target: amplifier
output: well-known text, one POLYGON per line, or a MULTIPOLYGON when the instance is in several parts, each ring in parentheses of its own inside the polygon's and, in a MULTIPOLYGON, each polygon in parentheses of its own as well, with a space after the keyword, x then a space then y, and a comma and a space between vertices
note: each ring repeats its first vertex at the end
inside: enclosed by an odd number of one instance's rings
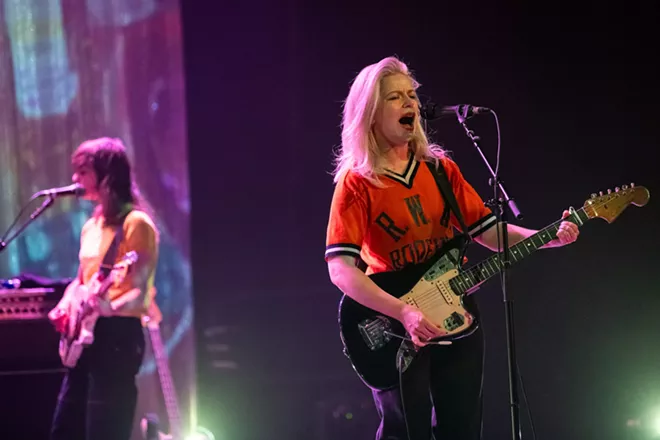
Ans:
POLYGON ((2 393, 0 400, 0 412, 2 420, 0 424, 0 439, 47 439, 59 389, 65 370, 62 366, 58 352, 59 336, 47 318, 48 313, 62 297, 67 282, 38 285, 30 279, 22 278, 23 284, 18 288, 0 289, 0 389, 2 393))
POLYGON ((37 319, 46 319, 48 313, 57 303, 62 296, 57 294, 56 289, 52 288, 19 288, 17 289, 0 289, 0 321, 30 320, 37 319))
POLYGON ((0 289, 0 374, 11 374, 24 372, 60 370, 62 368, 58 353, 59 335, 54 329, 47 318, 48 312, 57 304, 63 293, 61 289, 47 288, 20 288, 16 289, 0 289))

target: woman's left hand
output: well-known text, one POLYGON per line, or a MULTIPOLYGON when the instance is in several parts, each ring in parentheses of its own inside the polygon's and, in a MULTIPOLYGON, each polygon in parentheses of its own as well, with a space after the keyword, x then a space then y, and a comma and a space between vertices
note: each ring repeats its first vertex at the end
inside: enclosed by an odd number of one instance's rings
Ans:
MULTIPOLYGON (((567 245, 576 241, 579 235, 579 229, 577 225, 569 221, 562 221, 556 234, 557 238, 551 241, 550 244, 554 247, 558 247, 567 245)), ((570 215, 569 211, 565 210, 562 215, 563 220, 570 215)))

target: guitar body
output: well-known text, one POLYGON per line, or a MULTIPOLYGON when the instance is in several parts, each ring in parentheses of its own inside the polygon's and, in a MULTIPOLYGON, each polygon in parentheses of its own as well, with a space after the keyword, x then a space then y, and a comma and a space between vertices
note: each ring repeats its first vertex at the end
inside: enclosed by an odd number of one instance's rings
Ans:
POLYGON ((85 347, 91 345, 94 341, 94 331, 96 323, 100 315, 97 308, 93 307, 90 301, 97 298, 103 299, 111 285, 115 282, 120 282, 126 275, 131 266, 138 260, 137 252, 130 251, 117 264, 113 266, 105 278, 100 281, 98 273, 94 275, 87 285, 80 285, 74 291, 67 293, 71 296, 65 311, 68 318, 67 327, 60 337, 59 346, 59 354, 63 365, 70 368, 75 367, 85 347))
MULTIPOLYGON (((463 237, 457 237, 448 243, 426 263, 408 266, 400 271, 374 274, 369 276, 375 283, 389 294, 421 309, 435 325, 447 332, 445 336, 432 340, 435 342, 455 340, 472 334, 477 329, 477 323, 472 314, 465 307, 462 296, 454 293, 450 281, 460 273, 461 250, 464 245, 463 237)), ((340 301, 339 312, 340 335, 344 346, 344 352, 351 361, 354 369, 365 384, 371 388, 382 390, 397 386, 399 379, 398 361, 402 360, 404 370, 412 361, 419 348, 410 342, 400 339, 407 336, 404 326, 398 321, 359 304, 345 294, 340 301)))
MULTIPOLYGON (((74 367, 82 354, 84 348, 90 345, 94 342, 94 328, 99 317, 99 313, 91 309, 87 305, 92 294, 89 287, 81 284, 73 293, 67 312, 69 318, 67 332, 61 335, 59 343, 59 353, 63 365, 70 368, 74 367)), ((91 284, 98 290, 98 283, 95 276, 91 284)))

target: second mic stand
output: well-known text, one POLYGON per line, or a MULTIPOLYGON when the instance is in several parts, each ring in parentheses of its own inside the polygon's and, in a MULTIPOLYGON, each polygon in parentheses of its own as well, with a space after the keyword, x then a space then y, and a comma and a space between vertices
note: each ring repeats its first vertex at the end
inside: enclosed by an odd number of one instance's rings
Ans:
MULTIPOLYGON (((0 252, 2 252, 12 241, 18 237, 23 230, 24 230, 35 220, 49 207, 52 205, 55 199, 52 195, 47 195, 46 198, 40 206, 31 214, 29 220, 24 223, 13 235, 9 236, 6 240, 0 239, 0 252)), ((30 201, 34 200, 33 196, 30 201)), ((18 217, 20 217, 22 210, 18 217)), ((10 231, 7 231, 8 234, 10 231)))
POLYGON ((479 144, 480 138, 473 133, 467 126, 465 121, 468 117, 468 106, 461 106, 456 109, 457 120, 461 125, 481 156, 491 175, 489 183, 493 188, 493 199, 488 203, 495 213, 497 224, 502 224, 502 252, 500 258, 500 267, 502 291, 505 308, 505 313, 507 341, 509 388, 512 436, 513 440, 521 440, 520 418, 519 413, 520 408, 518 394, 518 373, 515 343, 513 300, 507 291, 508 271, 510 264, 510 256, 508 235, 507 206, 517 220, 522 219, 522 215, 515 203, 508 195, 499 179, 498 170, 494 171, 481 149, 479 144))

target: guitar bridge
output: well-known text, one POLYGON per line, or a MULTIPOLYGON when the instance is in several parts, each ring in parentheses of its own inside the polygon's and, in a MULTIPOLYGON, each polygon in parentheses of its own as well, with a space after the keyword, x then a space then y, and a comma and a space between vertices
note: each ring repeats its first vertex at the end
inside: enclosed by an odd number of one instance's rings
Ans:
POLYGON ((379 349, 386 345, 391 340, 392 336, 388 333, 391 329, 391 324, 389 320, 383 316, 379 316, 374 319, 365 320, 358 324, 358 328, 361 334, 363 339, 370 350, 374 351, 379 349))

